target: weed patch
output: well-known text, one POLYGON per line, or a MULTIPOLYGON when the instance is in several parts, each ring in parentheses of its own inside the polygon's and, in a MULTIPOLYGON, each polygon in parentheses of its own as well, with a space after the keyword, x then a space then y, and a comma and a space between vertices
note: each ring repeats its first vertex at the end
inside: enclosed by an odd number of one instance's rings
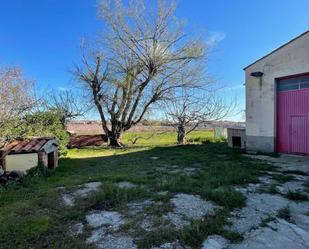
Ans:
POLYGON ((285 195, 288 199, 296 201, 304 201, 308 200, 308 196, 304 193, 303 193, 299 190, 295 190, 297 191, 287 191, 289 192, 285 195))

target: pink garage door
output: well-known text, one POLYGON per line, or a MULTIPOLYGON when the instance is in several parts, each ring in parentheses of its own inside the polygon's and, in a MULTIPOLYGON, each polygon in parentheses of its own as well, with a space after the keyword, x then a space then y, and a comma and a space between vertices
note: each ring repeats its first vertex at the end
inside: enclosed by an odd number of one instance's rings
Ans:
POLYGON ((277 151, 281 153, 306 154, 309 154, 309 74, 300 76, 280 79, 277 82, 277 151))

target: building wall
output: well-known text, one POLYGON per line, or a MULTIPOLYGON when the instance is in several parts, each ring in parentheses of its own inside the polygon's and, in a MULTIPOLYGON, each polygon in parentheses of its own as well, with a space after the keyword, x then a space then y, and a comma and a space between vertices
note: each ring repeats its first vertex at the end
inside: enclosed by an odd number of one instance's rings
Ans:
POLYGON ((7 155, 5 161, 6 159, 6 171, 14 171, 12 170, 21 171, 25 171, 29 169, 38 165, 38 154, 36 153, 30 153, 26 154, 19 154, 7 155))
POLYGON ((275 151, 276 131, 276 79, 281 77, 300 74, 309 72, 309 33, 307 33, 270 55, 245 69, 246 76, 246 145, 248 150, 255 150, 269 152, 275 151), (251 72, 262 71, 264 74, 261 79, 250 76, 251 72))

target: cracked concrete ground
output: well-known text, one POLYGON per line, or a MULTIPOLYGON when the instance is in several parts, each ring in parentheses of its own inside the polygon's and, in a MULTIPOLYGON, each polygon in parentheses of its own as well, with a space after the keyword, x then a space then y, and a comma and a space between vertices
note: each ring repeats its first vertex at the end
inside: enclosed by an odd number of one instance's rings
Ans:
POLYGON ((265 161, 275 166, 277 166, 280 171, 295 171, 295 170, 303 172, 309 175, 309 166, 308 168, 309 162, 309 157, 307 156, 300 156, 294 155, 282 154, 278 157, 274 157, 263 155, 245 155, 253 159, 257 159, 265 161))
POLYGON ((294 176, 289 180, 283 183, 278 182, 278 177, 271 177, 279 173, 271 172, 265 172, 269 174, 259 178, 260 183, 254 184, 250 184, 246 187, 235 188, 247 197, 247 204, 244 208, 234 211, 230 219, 231 225, 229 228, 243 235, 244 240, 236 244, 225 245, 220 238, 215 238, 210 241, 205 240, 205 244, 210 246, 204 248, 211 249, 221 249, 226 247, 232 249, 278 249, 282 248, 297 249, 302 249, 309 248, 309 201, 297 201, 288 199, 283 195, 290 191, 303 191, 304 195, 308 186, 309 178, 307 174, 309 167, 309 158, 290 156, 283 156, 276 158, 265 156, 249 156, 257 159, 266 160, 271 164, 277 167, 276 169, 285 176, 294 176), (289 210, 289 215, 288 220, 284 220, 277 217, 279 211, 286 208, 289 210), (262 193, 266 188, 275 184, 279 194, 262 193))
MULTIPOLYGON (((293 159, 287 167, 286 161, 283 165, 281 160, 277 161, 272 157, 269 162, 278 167, 277 171, 269 171, 259 178, 259 183, 249 184, 245 186, 235 186, 236 190, 240 192, 247 197, 246 207, 233 211, 230 216, 230 225, 225 228, 237 232, 243 236, 243 240, 237 243, 232 243, 224 237, 215 234, 207 237, 199 249, 221 249, 225 248, 234 249, 279 249, 283 248, 296 249, 309 249, 309 201, 296 201, 290 200, 284 195, 289 191, 305 191, 308 186, 309 177, 305 171, 303 175, 299 169, 292 169, 293 159), (278 217, 278 211, 288 208, 290 217, 286 220, 278 217), (267 188, 276 185, 277 193, 265 192, 267 188), (280 177, 292 175, 285 181, 279 181, 280 177)), ((136 215, 142 218, 136 222, 135 228, 139 227, 148 232, 153 232, 156 228, 153 221, 156 217, 147 214, 146 209, 154 206, 167 205, 161 202, 148 199, 128 203, 126 211, 122 212, 99 210, 89 212, 85 218, 85 223, 77 223, 73 225, 71 230, 72 236, 78 236, 84 233, 85 224, 92 229, 90 234, 86 240, 86 242, 99 248, 107 249, 137 249, 134 231, 122 231, 121 226, 128 224, 136 215)), ((207 215, 214 215, 219 207, 209 201, 203 199, 199 196, 182 193, 177 193, 169 201, 174 208, 161 216, 178 230, 186 225, 190 225, 190 221, 203 219, 207 215)), ((101 185, 96 183, 89 192, 89 185, 82 185, 72 194, 64 194, 62 200, 66 199, 67 205, 74 205, 74 198, 83 197, 83 193, 89 193, 101 185)), ((185 249, 189 248, 177 241, 165 243, 151 249, 185 249)), ((125 189, 137 186, 128 182, 120 182, 118 186, 125 189)), ((160 195, 170 194, 165 190, 160 195)), ((175 166, 171 170, 178 170, 175 166)), ((189 173, 195 171, 188 169, 189 173)))
POLYGON ((294 224, 281 219, 279 219, 270 223, 269 223, 267 227, 264 227, 254 230, 247 235, 244 241, 238 244, 231 245, 229 248, 232 249, 278 249, 282 248, 297 249, 305 249, 309 248, 309 232, 302 229, 294 224))

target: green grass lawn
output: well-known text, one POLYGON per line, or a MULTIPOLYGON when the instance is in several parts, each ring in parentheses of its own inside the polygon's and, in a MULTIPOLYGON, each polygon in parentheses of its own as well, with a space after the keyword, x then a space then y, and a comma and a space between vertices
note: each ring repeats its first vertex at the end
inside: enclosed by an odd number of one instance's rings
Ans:
MULTIPOLYGON (((130 146, 129 138, 137 134, 128 133, 124 135, 123 140, 128 146, 123 149, 95 148, 69 150, 67 157, 61 158, 57 169, 47 174, 38 173, 37 176, 25 178, 22 183, 9 186, 7 189, 0 189, 0 248, 92 248, 84 243, 87 233, 73 239, 68 232, 72 223, 85 219, 85 214, 91 210, 100 209, 123 211, 128 202, 148 198, 165 203, 164 208, 152 208, 147 212, 159 216, 170 209, 169 200, 173 194, 180 193, 196 194, 223 207, 218 214, 205 220, 196 222, 178 232, 172 229, 159 229, 152 233, 135 230, 139 236, 137 243, 140 248, 146 248, 176 239, 197 249, 208 234, 220 234, 233 240, 239 239, 238 235, 224 229, 230 211, 235 208, 245 206, 245 197, 233 189, 233 185, 244 185, 251 182, 257 182, 261 171, 269 167, 260 162, 242 156, 240 152, 234 151, 228 148, 225 142, 208 142, 214 138, 212 132, 195 132, 188 138, 196 143, 183 146, 175 146, 176 133, 168 133, 156 136, 149 140, 140 140, 134 146, 130 146), (80 201, 72 208, 65 208, 61 202, 61 190, 57 187, 65 187, 67 191, 73 191, 77 185, 92 181, 99 181, 104 184, 99 191, 80 201), (180 168, 191 167, 199 167, 199 172, 191 176, 158 172, 154 169, 163 165, 176 165, 180 168), (133 189, 120 189, 114 184, 121 181, 128 181, 144 187, 133 189), (164 197, 156 194, 160 191, 167 191, 171 194, 164 197), (151 157, 158 157, 158 160, 152 160, 151 157)), ((130 224, 122 229, 130 229, 130 224)), ((147 137, 147 133, 141 135, 147 137)))

